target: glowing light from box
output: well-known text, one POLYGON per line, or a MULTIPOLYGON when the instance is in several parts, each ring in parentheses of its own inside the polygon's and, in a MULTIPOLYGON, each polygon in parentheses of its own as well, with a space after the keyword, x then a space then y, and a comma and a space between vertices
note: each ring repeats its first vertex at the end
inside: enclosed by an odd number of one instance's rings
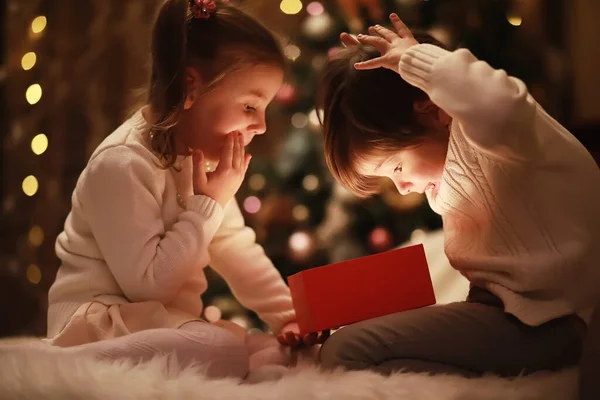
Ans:
POLYGON ((34 175, 30 175, 23 180, 22 185, 22 189, 24 193, 28 196, 32 196, 36 194, 39 188, 39 184, 37 179, 34 175))
POLYGON ((31 144, 31 148, 34 153, 34 154, 39 155, 43 154, 47 149, 48 147, 48 139, 46 135, 42 133, 40 133, 33 138, 31 144))
POLYGON ((28 234, 28 240, 32 247, 40 247, 44 240, 44 233, 43 229, 39 226, 36 225, 31 228, 28 234))
POLYGON ((312 15, 313 16, 317 16, 323 14, 325 10, 323 5, 319 2, 318 1, 314 1, 310 3, 309 3, 306 8, 308 14, 312 15))
POLYGON ((36 53, 32 52, 28 52, 22 57, 21 64, 23 70, 27 71, 31 69, 35 66, 37 59, 36 53))
POLYGON ((259 199, 255 196, 249 196, 249 197, 245 199, 243 204, 244 208, 248 213, 252 214, 257 213, 260 209, 262 204, 261 203, 260 199, 259 199))
POLYGON ((310 191, 314 191, 318 189, 319 187, 319 178, 314 175, 307 175, 303 180, 303 186, 305 190, 310 191))
POLYGON ((40 33, 46 28, 47 24, 47 18, 44 16, 37 16, 32 22, 31 27, 32 31, 36 34, 40 33))
POLYGON ((301 11, 303 6, 301 1, 299 0, 282 0, 280 4, 280 10, 286 14, 291 15, 297 14, 301 11))
POLYGON ((266 180, 264 176, 260 174, 253 174, 249 179, 249 187, 253 190, 258 191, 262 190, 265 186, 266 184, 266 180))
POLYGON ((294 127, 299 129, 304 128, 308 125, 308 118, 306 114, 299 112, 295 113, 292 117, 291 122, 294 127))
POLYGON ((219 321, 222 317, 222 313, 220 309, 218 307, 214 306, 209 306, 205 308, 204 312, 204 316, 208 322, 212 322, 213 323, 219 321))
POLYGON ((30 265, 29 265, 26 271, 26 276, 29 282, 33 284, 39 284, 41 280, 42 276, 41 270, 40 269, 37 265, 33 264, 32 264, 30 265))

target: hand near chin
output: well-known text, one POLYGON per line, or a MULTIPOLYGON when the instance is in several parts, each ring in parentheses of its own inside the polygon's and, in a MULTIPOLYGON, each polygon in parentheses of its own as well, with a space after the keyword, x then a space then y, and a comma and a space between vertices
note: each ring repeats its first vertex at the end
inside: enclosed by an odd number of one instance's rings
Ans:
POLYGON ((252 156, 245 153, 243 138, 241 134, 234 132, 229 134, 224 145, 218 166, 214 172, 205 172, 205 159, 203 154, 200 150, 193 153, 193 176, 194 194, 199 195, 205 195, 215 200, 223 207, 232 199, 239 189, 244 179, 252 156))

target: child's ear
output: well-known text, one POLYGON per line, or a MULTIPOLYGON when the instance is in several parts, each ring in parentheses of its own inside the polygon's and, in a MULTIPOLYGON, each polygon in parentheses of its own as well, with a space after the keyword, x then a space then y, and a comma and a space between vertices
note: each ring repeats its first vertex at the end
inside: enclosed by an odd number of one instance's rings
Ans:
POLYGON ((415 101, 413 105, 413 109, 416 115, 419 122, 424 125, 431 128, 436 128, 440 126, 447 126, 450 122, 451 119, 446 112, 433 103, 429 98, 425 100, 419 100, 415 101))
POLYGON ((186 87, 186 94, 184 104, 184 110, 188 110, 192 107, 196 100, 198 96, 199 89, 201 85, 201 78, 198 72, 194 68, 190 67, 186 67, 186 75, 185 79, 186 87))
POLYGON ((436 111, 438 107, 429 99, 425 99, 427 100, 416 100, 413 105, 413 109, 415 113, 420 114, 431 114, 435 111, 436 111))
POLYGON ((450 124, 452 119, 443 109, 438 107, 438 118, 441 124, 445 126, 451 125, 450 124))

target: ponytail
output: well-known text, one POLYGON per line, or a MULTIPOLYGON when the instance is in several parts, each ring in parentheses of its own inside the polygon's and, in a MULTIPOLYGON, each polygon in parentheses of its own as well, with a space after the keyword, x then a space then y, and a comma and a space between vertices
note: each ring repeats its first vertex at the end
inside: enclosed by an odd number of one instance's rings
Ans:
POLYGON ((153 111, 157 112, 157 118, 150 130, 150 139, 153 150, 160 156, 167 167, 171 166, 176 162, 175 137, 172 131, 178 121, 182 111, 186 95, 186 58, 189 12, 189 0, 167 0, 162 7, 154 26, 152 34, 152 65, 151 84, 148 101, 153 111))

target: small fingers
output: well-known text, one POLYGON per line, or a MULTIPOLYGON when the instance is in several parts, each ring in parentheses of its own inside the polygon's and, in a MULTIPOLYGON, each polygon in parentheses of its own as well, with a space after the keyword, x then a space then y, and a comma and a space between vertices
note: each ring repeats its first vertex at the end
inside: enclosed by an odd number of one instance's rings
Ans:
POLYGON ((397 33, 395 33, 388 29, 380 25, 376 25, 368 28, 368 30, 371 35, 377 35, 381 37, 390 43, 399 37, 397 33))
POLYGON ((317 343, 318 335, 316 332, 315 332, 304 335, 302 340, 303 344, 307 346, 312 346, 316 344, 317 343))
POLYGON ((410 30, 404 23, 396 13, 392 13, 390 16, 390 20, 392 23, 398 34, 401 38, 408 37, 413 37, 412 33, 410 30))
POLYGON ((225 145, 224 145, 217 169, 220 170, 228 169, 232 167, 234 148, 234 133, 230 133, 227 138, 225 145))
POLYGON ((329 338, 330 334, 330 330, 321 331, 317 339, 317 343, 321 344, 323 343, 329 338))
POLYGON ((286 332, 285 335, 285 339, 288 344, 291 348, 295 348, 299 347, 300 343, 300 341, 296 334, 295 334, 292 332, 286 332))
POLYGON ((357 38, 360 43, 373 46, 376 49, 383 54, 387 51, 389 44, 390 43, 380 36, 365 35, 359 34, 357 38))
POLYGON ((243 148, 243 144, 240 143, 241 138, 241 134, 239 132, 235 132, 237 133, 234 133, 234 142, 232 158, 232 167, 235 169, 240 169, 240 163, 242 155, 241 154, 243 148))
POLYGON ((244 164, 245 162, 244 169, 244 173, 245 175, 249 167, 250 162, 252 158, 252 155, 250 154, 245 154, 244 164))
POLYGON ((238 170, 245 173, 246 167, 246 149, 244 146, 244 138, 242 134, 239 134, 239 140, 240 154, 238 158, 237 166, 238 170))
POLYGON ((203 165, 205 165, 204 156, 202 151, 195 151, 192 156, 193 164, 193 177, 194 191, 197 192, 201 191, 205 186, 207 182, 207 175, 203 165))
POLYGON ((340 34, 340 39, 342 43, 343 44, 348 47, 349 46, 357 45, 361 43, 354 37, 348 33, 344 32, 340 34))
POLYGON ((355 69, 360 70, 369 70, 384 67, 385 63, 385 62, 382 57, 378 57, 373 59, 362 62, 355 63, 354 65, 355 69))
POLYGON ((288 346, 289 345, 288 342, 287 342, 284 334, 280 334, 279 336, 278 334, 276 338, 279 343, 284 346, 288 346))

